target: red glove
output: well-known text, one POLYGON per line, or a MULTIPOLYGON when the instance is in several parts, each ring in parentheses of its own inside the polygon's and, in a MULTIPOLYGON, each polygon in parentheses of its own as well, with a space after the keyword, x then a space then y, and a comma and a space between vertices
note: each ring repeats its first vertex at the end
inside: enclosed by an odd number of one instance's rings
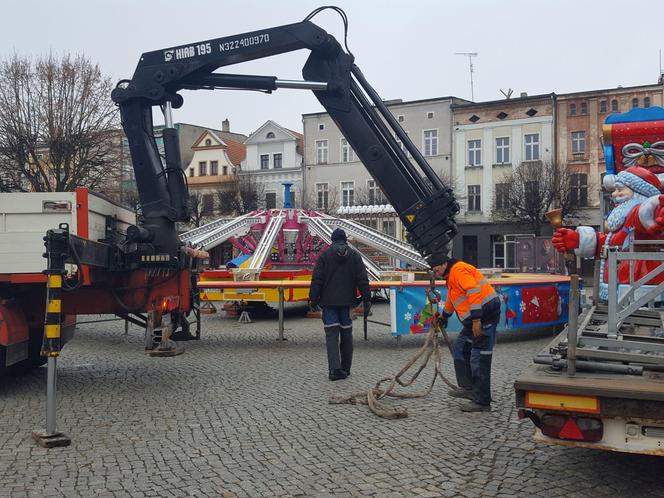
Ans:
POLYGON ((559 228, 555 230, 552 239, 552 244, 558 252, 567 252, 575 249, 579 247, 579 234, 574 230, 566 228, 559 228))
POLYGON ((658 232, 664 231, 664 195, 659 195, 659 205, 655 211, 655 226, 650 230, 658 232))

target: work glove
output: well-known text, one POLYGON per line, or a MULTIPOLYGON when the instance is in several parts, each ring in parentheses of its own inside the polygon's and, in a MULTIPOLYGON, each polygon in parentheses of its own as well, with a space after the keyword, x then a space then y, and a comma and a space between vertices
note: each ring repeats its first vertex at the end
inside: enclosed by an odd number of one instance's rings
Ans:
POLYGON ((659 195, 659 203, 655 210, 654 216, 655 220, 655 225, 649 230, 654 233, 661 234, 664 230, 664 195, 659 195))
POLYGON ((440 319, 440 325, 444 328, 446 329, 448 325, 448 317, 444 316, 441 316, 440 319))
POLYGON ((579 248, 579 234, 574 230, 566 228, 559 228, 555 230, 552 239, 552 243, 556 250, 563 253, 579 248))
POLYGON ((480 319, 476 319, 472 321, 472 332, 474 337, 480 337, 482 334, 482 330, 481 321, 480 319))
POLYGON ((364 301, 363 306, 363 314, 364 318, 367 318, 369 315, 372 304, 370 300, 366 300, 368 301, 364 301))
POLYGON ((320 307, 315 303, 311 301, 309 301, 309 307, 311 312, 316 312, 320 311, 320 307))

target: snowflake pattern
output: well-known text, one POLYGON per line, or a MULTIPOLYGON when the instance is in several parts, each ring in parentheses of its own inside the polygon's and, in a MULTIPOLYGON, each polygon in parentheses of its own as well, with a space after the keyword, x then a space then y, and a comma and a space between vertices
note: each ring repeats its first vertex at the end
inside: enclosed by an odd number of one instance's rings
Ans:
MULTIPOLYGON (((406 321, 410 321, 412 317, 412 316, 410 312, 406 312, 404 316, 404 318, 406 321)), ((410 309, 410 306, 409 307, 410 309)))
POLYGON ((407 307, 408 310, 412 310, 412 306, 413 308, 412 304, 408 304, 407 307))
POLYGON ((524 301, 521 301, 519 305, 519 307, 522 313, 525 311, 527 305, 526 304, 524 301))

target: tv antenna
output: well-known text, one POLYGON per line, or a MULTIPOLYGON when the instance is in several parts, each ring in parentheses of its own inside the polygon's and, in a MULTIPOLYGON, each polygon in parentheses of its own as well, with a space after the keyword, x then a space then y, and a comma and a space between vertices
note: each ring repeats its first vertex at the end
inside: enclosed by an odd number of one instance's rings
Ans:
POLYGON ((505 99, 510 99, 510 98, 513 93, 513 89, 510 88, 506 91, 505 91, 501 89, 500 88, 500 92, 507 98, 505 99))
POLYGON ((472 58, 478 56, 478 53, 474 52, 462 52, 454 54, 463 56, 468 57, 469 61, 470 82, 471 90, 471 100, 474 101, 474 93, 473 76, 474 68, 472 58))

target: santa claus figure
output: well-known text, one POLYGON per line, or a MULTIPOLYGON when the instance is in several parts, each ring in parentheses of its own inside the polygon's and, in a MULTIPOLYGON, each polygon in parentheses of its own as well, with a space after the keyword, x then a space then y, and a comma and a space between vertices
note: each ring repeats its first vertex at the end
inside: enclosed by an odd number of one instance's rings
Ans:
MULTIPOLYGON (((561 252, 573 251, 576 255, 586 258, 599 257, 607 254, 601 249, 608 247, 628 248, 632 240, 649 240, 662 239, 664 231, 664 210, 660 205, 660 197, 662 186, 657 176, 643 167, 633 166, 616 175, 605 178, 605 184, 614 182, 612 198, 616 205, 606 220, 607 233, 601 233, 589 226, 580 226, 575 230, 564 228, 558 228, 553 235, 552 242, 555 248, 561 252)), ((661 263, 654 261, 634 261, 633 281, 639 280, 661 263)), ((600 299, 608 300, 608 269, 603 256, 600 268, 600 299)), ((629 261, 620 261, 618 269, 618 282, 623 283, 630 283, 629 261)), ((660 274, 646 283, 655 284, 664 281, 664 274, 660 274)))

